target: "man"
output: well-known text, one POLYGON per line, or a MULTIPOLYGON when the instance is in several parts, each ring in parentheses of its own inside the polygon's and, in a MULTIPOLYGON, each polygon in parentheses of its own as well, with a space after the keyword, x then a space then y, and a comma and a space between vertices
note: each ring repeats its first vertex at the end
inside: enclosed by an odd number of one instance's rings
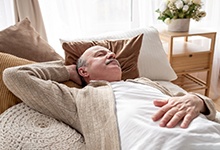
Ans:
MULTIPOLYGON (((82 78, 82 84, 84 80, 87 84, 92 80, 103 80, 111 82, 116 81, 121 81, 121 75, 122 75, 120 66, 119 62, 115 59, 115 54, 109 50, 100 46, 96 46, 89 49, 82 55, 78 61, 77 68, 79 75, 84 78, 82 78)), ((202 100, 202 99, 197 96, 190 94, 192 95, 188 95, 182 99, 182 102, 186 103, 188 98, 193 100, 187 101, 196 109, 188 110, 189 115, 185 110, 190 108, 181 108, 184 109, 177 113, 177 107, 178 109, 182 106, 177 106, 180 104, 178 104, 172 108, 174 106, 167 106, 162 108, 158 113, 154 115, 152 119, 155 121, 159 119, 167 112, 167 113, 161 121, 161 126, 174 127, 180 120, 184 118, 184 120, 181 125, 181 127, 185 128, 188 126, 192 119, 198 116, 199 112, 205 112, 206 108, 202 100), (173 120, 170 118, 174 116, 173 120), (169 112, 167 111, 170 110, 169 112)), ((155 100, 155 105, 161 106, 166 104, 168 101, 155 100)), ((175 99, 170 98, 170 101, 177 101, 175 100, 179 98, 173 98, 175 99)), ((75 75, 75 72, 71 73, 75 75)))
MULTIPOLYGON (((4 79, 5 83, 10 90, 22 100, 31 107, 43 113, 54 117, 59 120, 61 120, 77 130, 84 136, 87 149, 137 149, 150 148, 146 145, 151 138, 148 134, 151 128, 160 125, 156 130, 152 130, 159 134, 162 127, 172 128, 180 125, 181 128, 187 128, 192 120, 203 112, 209 120, 214 120, 215 116, 215 110, 211 101, 206 98, 202 99, 201 97, 194 94, 187 94, 181 97, 171 97, 170 93, 164 88, 147 79, 143 78, 128 81, 128 82, 121 81, 122 72, 119 63, 115 58, 115 54, 103 47, 99 46, 95 46, 86 50, 78 61, 76 72, 76 65, 65 66, 60 62, 49 62, 41 64, 37 64, 11 68, 4 71, 4 79), (82 89, 69 88, 64 85, 59 83, 70 79, 80 84, 80 79, 88 85, 82 89), (157 107, 153 107, 150 103, 154 103, 157 107), (152 119, 149 119, 151 115, 152 119)), ((168 132, 175 131, 164 129, 168 132)))

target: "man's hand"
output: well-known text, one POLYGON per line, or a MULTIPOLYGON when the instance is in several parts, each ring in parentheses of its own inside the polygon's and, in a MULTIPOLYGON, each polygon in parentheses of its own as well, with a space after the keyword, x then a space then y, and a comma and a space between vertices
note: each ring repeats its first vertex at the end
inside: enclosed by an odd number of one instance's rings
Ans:
POLYGON ((70 65, 66 66, 66 68, 68 71, 70 75, 70 80, 71 80, 80 85, 82 85, 80 78, 76 70, 76 65, 72 64, 74 65, 70 65))
POLYGON ((178 123, 182 121, 182 122, 180 125, 181 128, 187 128, 193 119, 197 117, 199 114, 205 110, 205 105, 202 99, 201 99, 197 96, 193 94, 187 94, 181 97, 172 97, 167 100, 155 100, 154 103, 155 106, 161 107, 156 114, 154 114, 152 118, 155 122, 156 121, 160 119, 160 126, 162 127, 166 127, 170 128, 175 127, 178 123))

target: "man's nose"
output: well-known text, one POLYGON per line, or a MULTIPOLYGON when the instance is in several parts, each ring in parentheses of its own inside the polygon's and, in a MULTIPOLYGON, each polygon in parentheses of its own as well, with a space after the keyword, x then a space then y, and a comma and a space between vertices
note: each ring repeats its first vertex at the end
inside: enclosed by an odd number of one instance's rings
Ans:
POLYGON ((107 56, 108 59, 115 59, 116 55, 115 57, 115 53, 111 52, 109 52, 107 56))

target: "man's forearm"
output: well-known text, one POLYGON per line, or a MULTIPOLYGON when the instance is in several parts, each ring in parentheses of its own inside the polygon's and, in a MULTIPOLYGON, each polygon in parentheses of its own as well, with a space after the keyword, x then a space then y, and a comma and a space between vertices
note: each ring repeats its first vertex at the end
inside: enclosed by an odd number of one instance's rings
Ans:
POLYGON ((26 78, 30 78, 31 76, 39 78, 45 80, 50 80, 54 81, 61 82, 69 80, 69 74, 67 70, 61 61, 52 61, 50 62, 38 63, 20 66, 9 68, 6 69, 3 73, 3 78, 4 80, 6 85, 11 82, 13 83, 14 82, 19 83, 19 81, 22 81, 26 79, 26 78))

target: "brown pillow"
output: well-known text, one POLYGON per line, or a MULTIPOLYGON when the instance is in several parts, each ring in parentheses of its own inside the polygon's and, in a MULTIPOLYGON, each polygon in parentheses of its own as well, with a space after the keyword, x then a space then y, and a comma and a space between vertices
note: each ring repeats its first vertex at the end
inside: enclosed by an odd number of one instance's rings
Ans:
POLYGON ((56 53, 54 49, 39 35, 31 25, 31 22, 26 18, 20 22, 1 31, 0 32, 0 52, 8 53, 19 57, 38 62, 41 62, 55 60, 63 60, 63 59, 60 55, 56 53))
POLYGON ((92 46, 99 45, 107 48, 112 51, 116 54, 116 58, 119 62, 121 66, 122 70, 122 78, 123 80, 127 79, 131 79, 139 77, 138 67, 137 66, 137 62, 142 42, 143 34, 141 34, 137 36, 129 39, 115 40, 110 40, 90 41, 83 41, 69 42, 65 42, 61 45, 65 51, 65 63, 66 65, 75 64, 78 58, 82 55, 85 50, 92 46))
MULTIPOLYGON (((3 81, 2 76, 2 72, 3 74, 4 69, 15 66, 23 65, 28 64, 35 63, 34 61, 30 61, 22 58, 17 57, 13 55, 5 53, 1 53, 0 51, 0 73, 1 71, 0 79, 0 114, 10 107, 16 104, 21 102, 21 100, 11 93, 4 84, 3 81)), ((75 83, 71 81, 65 81, 67 82, 62 82, 66 85, 70 87, 75 87, 79 88, 80 86, 75 83)))

